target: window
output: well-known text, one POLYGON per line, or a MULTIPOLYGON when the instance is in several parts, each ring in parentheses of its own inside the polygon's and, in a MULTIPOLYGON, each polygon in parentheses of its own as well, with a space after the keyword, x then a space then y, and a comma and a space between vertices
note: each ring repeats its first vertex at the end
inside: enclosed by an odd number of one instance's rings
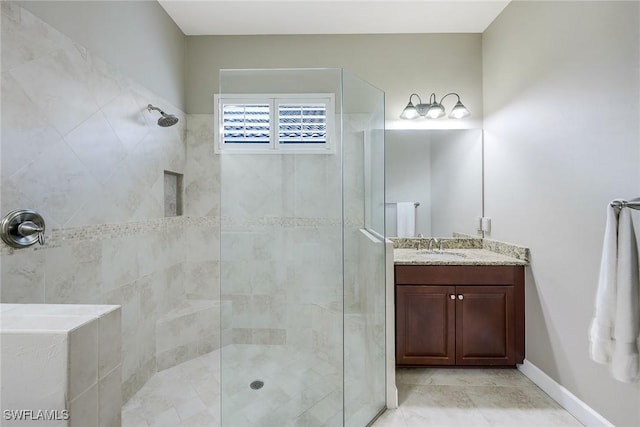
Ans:
POLYGON ((251 153, 258 152, 333 153, 334 94, 290 94, 268 95, 215 95, 216 151, 251 153))
POLYGON ((271 138, 271 104, 259 101, 245 100, 222 105, 222 135, 224 144, 241 144, 247 146, 253 146, 263 144, 270 144, 271 138))
POLYGON ((320 101, 318 102, 297 102, 292 100, 278 102, 277 108, 278 120, 278 140, 279 144, 326 144, 327 140, 327 104, 320 101))

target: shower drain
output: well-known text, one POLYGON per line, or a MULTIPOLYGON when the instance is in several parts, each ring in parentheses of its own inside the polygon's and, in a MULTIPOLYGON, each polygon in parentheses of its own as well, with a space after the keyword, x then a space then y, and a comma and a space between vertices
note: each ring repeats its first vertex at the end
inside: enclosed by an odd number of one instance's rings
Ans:
POLYGON ((262 388, 264 386, 264 382, 260 380, 256 380, 250 383, 250 388, 254 390, 258 390, 262 388))

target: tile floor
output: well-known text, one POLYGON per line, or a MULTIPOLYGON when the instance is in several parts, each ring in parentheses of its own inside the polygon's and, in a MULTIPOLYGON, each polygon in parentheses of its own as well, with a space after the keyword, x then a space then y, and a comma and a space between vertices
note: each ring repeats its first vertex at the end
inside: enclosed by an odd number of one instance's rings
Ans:
POLYGON ((341 424, 342 392, 341 365, 337 367, 316 358, 310 363, 311 357, 306 353, 283 346, 234 345, 224 347, 224 375, 220 375, 221 358, 220 349, 155 374, 122 408, 122 427, 147 427, 152 426, 181 427, 216 427, 221 425, 221 407, 220 390, 222 381, 227 394, 224 400, 225 424, 234 427, 276 427, 291 426, 310 427, 341 424), (264 381, 264 387, 258 391, 250 389, 249 384, 257 379, 264 381))
POLYGON ((155 374, 122 408, 122 427, 138 427, 161 426, 173 427, 186 426, 194 427, 198 426, 220 426, 220 351, 215 351, 155 374))
MULTIPOLYGON (((515 426, 519 427, 568 426, 582 426, 579 422, 516 369, 443 369, 421 368, 417 369, 398 369, 396 375, 400 406, 397 410, 388 410, 374 423, 372 427, 483 426, 515 426)), ((220 427, 220 351, 215 351, 156 374, 127 402, 122 411, 122 427, 147 427, 156 426, 179 427, 220 427)), ((300 361, 292 360, 283 368, 273 370, 272 375, 263 376, 265 399, 250 399, 257 392, 244 387, 225 403, 240 417, 225 422, 234 427, 243 427, 255 425, 274 427, 290 426, 337 426, 342 424, 341 396, 331 385, 337 377, 327 374, 321 366, 316 366, 299 376, 291 375, 300 361), (288 377, 287 382, 299 391, 292 394, 284 384, 280 387, 271 386, 273 378, 288 377)), ((245 349, 233 349, 224 356, 244 367, 258 357, 281 361, 285 354, 253 354, 245 349)), ((251 369, 233 370, 243 384, 257 376, 251 369)), ((282 352, 276 346, 270 352, 282 352)))
POLYGON ((395 410, 388 410, 374 423, 372 427, 472 426, 515 426, 519 427, 570 426, 582 426, 579 422, 521 373, 514 369, 486 369, 404 368, 396 370, 396 378, 399 396, 399 408, 395 410))

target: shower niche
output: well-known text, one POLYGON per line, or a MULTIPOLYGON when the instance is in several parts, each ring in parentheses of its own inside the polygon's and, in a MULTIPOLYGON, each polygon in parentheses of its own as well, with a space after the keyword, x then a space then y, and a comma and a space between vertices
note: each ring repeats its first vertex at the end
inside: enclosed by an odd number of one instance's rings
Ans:
POLYGON ((170 217, 181 216, 183 213, 183 174, 168 171, 164 170, 164 217, 170 217))
POLYGON ((366 426, 385 408, 385 256, 384 233, 384 93, 342 69, 276 69, 268 70, 220 70, 220 98, 233 99, 228 110, 215 112, 216 143, 235 140, 233 149, 220 151, 221 211, 220 239, 221 299, 230 302, 230 309, 223 312, 222 324, 225 328, 221 352, 221 405, 223 426, 280 426, 284 425, 325 426, 366 426), (276 148, 268 150, 255 149, 251 144, 270 144, 276 148), (332 146, 324 151, 318 147, 329 138, 332 146), (295 150, 286 143, 297 137, 295 150), (285 101, 264 102, 268 98, 285 101))

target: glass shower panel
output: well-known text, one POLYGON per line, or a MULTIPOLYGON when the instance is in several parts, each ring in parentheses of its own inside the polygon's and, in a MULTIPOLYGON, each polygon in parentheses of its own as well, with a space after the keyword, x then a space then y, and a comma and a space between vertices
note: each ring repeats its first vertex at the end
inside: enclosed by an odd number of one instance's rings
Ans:
POLYGON ((222 318, 221 391, 223 426, 365 426, 383 409, 385 400, 384 231, 384 93, 340 69, 221 70, 219 102, 233 106, 228 118, 220 117, 217 135, 223 135, 226 145, 219 150, 221 173, 221 300, 228 302, 222 318), (256 144, 251 133, 256 125, 262 138, 268 137, 269 144, 256 144), (295 147, 281 139, 290 141, 292 134, 305 143, 295 147), (258 116, 244 104, 261 105, 258 116), (329 140, 328 149, 316 145, 329 140), (279 108, 287 104, 286 113, 279 108))
POLYGON ((386 379, 385 374, 385 262, 384 225, 384 93, 355 76, 345 71, 343 75, 343 140, 344 252, 344 426, 366 426, 385 406, 386 379))
MULTIPOLYGON (((223 317, 224 336, 221 359, 222 385, 222 425, 227 426, 279 426, 288 425, 311 426, 339 426, 343 424, 343 282, 342 205, 341 88, 340 70, 222 70, 220 76, 220 97, 230 94, 243 94, 253 96, 300 94, 335 94, 334 152, 327 154, 312 154, 273 150, 262 152, 221 152, 221 299, 230 302, 231 308, 223 317)), ((272 135, 279 131, 272 128, 272 135)))

